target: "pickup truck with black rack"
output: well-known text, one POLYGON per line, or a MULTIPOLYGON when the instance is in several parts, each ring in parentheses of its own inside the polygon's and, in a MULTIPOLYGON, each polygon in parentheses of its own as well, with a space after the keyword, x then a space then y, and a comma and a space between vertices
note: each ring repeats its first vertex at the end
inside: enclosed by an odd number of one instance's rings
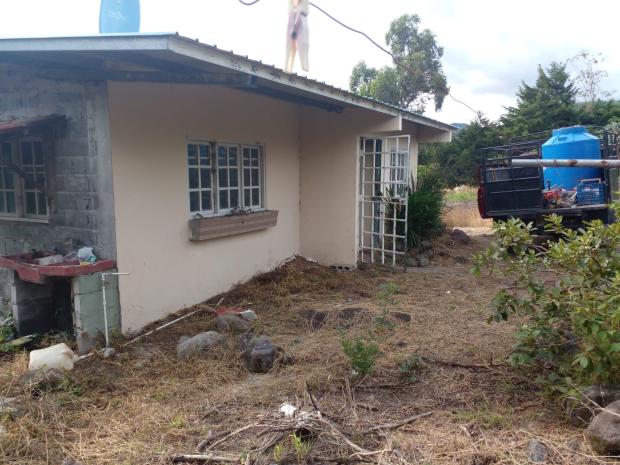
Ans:
POLYGON ((479 175, 478 204, 481 217, 496 220, 505 220, 509 218, 519 218, 538 227, 543 227, 545 216, 555 213, 562 216, 565 226, 577 227, 587 220, 599 219, 607 224, 614 220, 609 204, 615 200, 618 189, 618 174, 620 163, 618 156, 618 135, 596 127, 587 129, 582 126, 574 126, 512 139, 505 146, 482 148, 479 175))

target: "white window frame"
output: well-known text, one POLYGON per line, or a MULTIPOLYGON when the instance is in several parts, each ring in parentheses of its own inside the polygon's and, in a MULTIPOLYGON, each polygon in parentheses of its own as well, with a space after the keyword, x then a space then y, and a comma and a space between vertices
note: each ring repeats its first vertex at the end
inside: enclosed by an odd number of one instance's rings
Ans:
POLYGON ((265 199, 265 153, 263 144, 251 144, 224 142, 217 142, 193 139, 188 139, 185 144, 186 170, 188 193, 187 199, 190 218, 224 216, 239 213, 248 213, 266 210, 265 199), (197 152, 199 154, 201 145, 210 146, 211 166, 211 186, 210 190, 211 204, 211 210, 191 211, 190 192, 198 191, 200 208, 202 205, 202 181, 199 170, 199 188, 190 188, 189 168, 200 168, 200 165, 189 165, 189 145, 198 145, 197 152), (258 159, 259 183, 258 187, 252 184, 246 187, 244 180, 244 149, 258 150, 258 159), (228 182, 226 186, 220 188, 220 170, 225 168, 220 166, 218 152, 220 148, 226 148, 228 161, 228 149, 237 148, 237 162, 235 166, 226 165, 228 182), (244 195, 246 188, 253 189, 258 188, 259 192, 259 206, 246 205, 244 195), (238 191, 238 208, 230 208, 230 192, 234 190, 238 191), (220 191, 227 191, 229 207, 220 209, 220 191), (237 169, 237 187, 230 187, 230 168, 237 169))
MULTIPOLYGON (((49 220, 50 208, 47 196, 36 187, 37 169, 42 171, 43 183, 47 187, 49 184, 48 155, 43 137, 30 136, 26 137, 16 137, 0 141, 0 175, 7 173, 12 177, 14 189, 8 190, 4 188, 0 191, 4 196, 8 192, 15 192, 15 212, 6 212, 0 211, 0 219, 47 221, 49 220), (24 168, 22 156, 22 143, 28 143, 32 144, 32 157, 33 163, 27 166, 34 169, 34 175, 35 187, 26 189, 26 180, 3 162, 3 152, 5 143, 11 146, 11 162, 23 172, 24 168), (27 213, 26 197, 29 192, 35 194, 35 207, 37 214, 27 213), (42 163, 37 163, 34 147, 35 143, 41 144, 42 158, 42 163), (39 214, 40 208, 40 202, 45 202, 45 214, 39 214)), ((5 209, 6 207, 6 195, 5 197, 5 209)))

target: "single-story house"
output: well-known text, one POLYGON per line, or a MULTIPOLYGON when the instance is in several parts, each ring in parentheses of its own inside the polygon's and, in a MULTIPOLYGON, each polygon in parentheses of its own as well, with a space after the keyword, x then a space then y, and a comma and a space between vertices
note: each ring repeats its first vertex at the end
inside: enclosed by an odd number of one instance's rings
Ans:
POLYGON ((382 195, 401 196, 416 172, 419 143, 450 140, 453 126, 342 90, 175 34, 135 34, 0 40, 0 255, 7 258, 0 280, 0 294, 22 333, 67 325, 90 337, 102 328, 101 272, 112 267, 128 276, 108 276, 109 325, 127 334, 182 308, 201 302, 297 254, 315 259, 325 265, 354 268, 364 253, 387 264, 400 250, 398 228, 385 228, 383 220, 396 210, 378 206, 382 195), (39 268, 33 262, 39 251, 69 254, 84 246, 93 247, 97 258, 113 265, 89 269, 63 263, 39 268))

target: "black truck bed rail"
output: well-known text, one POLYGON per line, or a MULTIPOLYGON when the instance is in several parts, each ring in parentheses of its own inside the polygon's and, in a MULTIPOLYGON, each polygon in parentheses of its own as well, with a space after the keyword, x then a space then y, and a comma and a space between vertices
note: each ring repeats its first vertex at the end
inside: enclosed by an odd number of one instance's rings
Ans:
MULTIPOLYGON (((502 146, 484 148, 480 152, 481 157, 480 170, 480 186, 478 196, 480 214, 484 218, 504 219, 515 217, 542 223, 543 216, 553 213, 561 214, 566 217, 574 217, 576 221, 591 218, 607 219, 608 204, 612 199, 611 192, 617 190, 617 174, 612 175, 612 169, 603 169, 603 180, 607 186, 604 204, 581 206, 574 206, 570 208, 545 208, 543 193, 545 189, 543 173, 543 168, 538 166, 515 167, 512 162, 515 158, 538 159, 542 158, 542 145, 552 134, 548 131, 513 140, 502 146)), ((618 159, 618 146, 617 135, 608 132, 601 128, 589 128, 590 132, 601 139, 601 155, 603 159, 618 159)))

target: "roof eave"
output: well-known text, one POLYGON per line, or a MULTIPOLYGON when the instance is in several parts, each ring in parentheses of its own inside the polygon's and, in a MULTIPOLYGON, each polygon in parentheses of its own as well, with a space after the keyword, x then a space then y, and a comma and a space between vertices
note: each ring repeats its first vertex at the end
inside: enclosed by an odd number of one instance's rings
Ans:
POLYGON ((144 33, 140 34, 110 34, 86 36, 0 39, 0 52, 56 52, 147 51, 169 51, 190 58, 215 64, 224 68, 254 76, 270 82, 295 88, 302 91, 353 106, 359 107, 393 116, 400 116, 412 122, 444 131, 453 131, 457 129, 444 123, 377 101, 295 74, 287 73, 276 67, 208 45, 184 37, 174 33, 144 33))

